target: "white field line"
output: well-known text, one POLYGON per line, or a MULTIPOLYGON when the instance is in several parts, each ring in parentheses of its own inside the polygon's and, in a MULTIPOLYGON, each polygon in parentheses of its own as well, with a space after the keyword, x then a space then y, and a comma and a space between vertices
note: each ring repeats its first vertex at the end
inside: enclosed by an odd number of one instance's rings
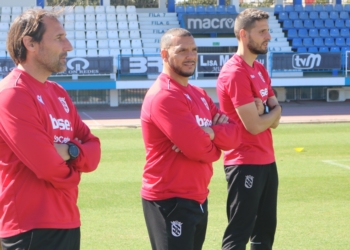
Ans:
POLYGON ((323 160, 322 162, 333 165, 343 168, 350 170, 350 166, 348 165, 342 164, 337 162, 342 161, 350 161, 348 160, 323 160))
POLYGON ((96 124, 97 125, 101 125, 99 123, 86 113, 85 112, 81 112, 96 124))

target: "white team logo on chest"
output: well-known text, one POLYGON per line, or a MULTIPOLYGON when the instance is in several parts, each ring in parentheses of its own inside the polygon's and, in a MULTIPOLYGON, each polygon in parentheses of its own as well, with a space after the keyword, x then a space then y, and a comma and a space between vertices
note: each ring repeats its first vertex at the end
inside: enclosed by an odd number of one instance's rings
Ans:
POLYGON ((183 94, 191 101, 192 101, 189 95, 190 94, 183 94))
POLYGON ((67 114, 68 112, 69 114, 69 108, 66 102, 64 97, 58 97, 58 98, 61 103, 63 107, 67 114))
POLYGON ((245 179, 245 184, 244 184, 246 188, 250 188, 248 189, 252 188, 253 184, 253 181, 254 177, 250 175, 247 175, 245 179))
POLYGON ((261 72, 259 70, 258 74, 263 82, 265 83, 265 82, 264 78, 261 72))
POLYGON ((201 99, 208 110, 209 110, 209 106, 205 98, 203 97, 201 97, 201 99))
POLYGON ((37 100, 43 104, 44 104, 43 100, 41 95, 37 95, 37 100))
POLYGON ((171 232, 174 237, 180 237, 182 232, 182 224, 184 224, 178 221, 172 221, 171 224, 171 232))

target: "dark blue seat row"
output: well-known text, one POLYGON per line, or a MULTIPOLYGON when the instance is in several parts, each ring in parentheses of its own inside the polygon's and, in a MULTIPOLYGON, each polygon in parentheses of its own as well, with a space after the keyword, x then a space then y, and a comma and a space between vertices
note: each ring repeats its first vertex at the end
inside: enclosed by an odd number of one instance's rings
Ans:
POLYGON ((315 38, 319 37, 323 38, 328 37, 335 37, 333 38, 342 37, 346 38, 350 37, 350 30, 347 28, 338 29, 336 28, 329 29, 325 28, 317 29, 307 29, 304 28, 300 29, 289 29, 287 33, 287 40, 291 40, 291 39, 299 37, 304 38, 308 37, 315 38))
POLYGON ((191 5, 186 5, 188 6, 181 5, 177 5, 175 8, 175 12, 179 14, 238 14, 235 8, 235 5, 230 5, 226 6, 222 5, 216 5, 218 6, 210 5, 206 6, 200 5, 195 5, 197 6, 191 5))
POLYGON ((310 52, 308 53, 329 52, 341 52, 350 51, 350 47, 349 46, 341 47, 324 47, 326 46, 319 47, 313 46, 311 47, 299 47, 297 48, 297 52, 301 53, 305 53, 310 52))
POLYGON ((282 30, 287 30, 293 28, 309 28, 307 29, 314 28, 350 28, 350 19, 344 20, 340 19, 334 20, 329 19, 325 20, 319 20, 321 19, 313 20, 304 20, 298 19, 293 21, 291 20, 287 20, 283 21, 282 26, 282 30))
POLYGON ((346 47, 344 46, 350 47, 350 38, 342 38, 344 37, 334 38, 329 37, 327 38, 314 38, 316 39, 310 38, 294 38, 292 41, 292 48, 305 47, 314 47, 312 46, 319 47, 346 47))
POLYGON ((331 12, 329 11, 350 11, 350 4, 345 4, 344 6, 340 4, 337 4, 333 6, 332 4, 325 4, 327 5, 318 4, 314 5, 310 4, 305 5, 305 7, 301 5, 286 5, 284 6, 280 4, 276 4, 274 8, 274 14, 279 14, 279 13, 284 11, 289 12, 295 11, 299 12, 303 11, 310 12, 314 11, 318 12, 325 11, 331 12))
POLYGON ((291 19, 291 20, 300 19, 304 20, 311 19, 313 20, 318 19, 326 20, 327 19, 331 19, 335 20, 340 18, 345 20, 349 18, 349 12, 347 11, 336 12, 338 11, 325 12, 327 11, 317 12, 314 11, 310 12, 303 11, 299 12, 293 11, 291 12, 280 12, 278 15, 278 20, 281 21, 291 19))

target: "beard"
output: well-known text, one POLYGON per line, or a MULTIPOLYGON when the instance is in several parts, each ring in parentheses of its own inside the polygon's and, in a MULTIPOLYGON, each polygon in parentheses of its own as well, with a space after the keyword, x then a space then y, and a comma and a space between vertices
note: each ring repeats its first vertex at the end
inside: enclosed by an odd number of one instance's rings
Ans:
POLYGON ((54 57, 47 54, 44 50, 40 50, 41 54, 38 59, 39 64, 48 71, 54 73, 62 72, 66 70, 66 63, 63 63, 60 61, 62 57, 66 57, 67 55, 67 53, 61 53, 57 59, 54 57))
POLYGON ((195 71, 195 69, 191 72, 186 72, 182 71, 180 67, 175 65, 169 60, 169 65, 174 72, 181 76, 185 77, 189 77, 193 75, 195 71))
POLYGON ((268 48, 264 49, 261 49, 257 43, 256 43, 250 38, 248 43, 247 46, 250 52, 257 55, 260 54, 266 54, 268 52, 268 48))

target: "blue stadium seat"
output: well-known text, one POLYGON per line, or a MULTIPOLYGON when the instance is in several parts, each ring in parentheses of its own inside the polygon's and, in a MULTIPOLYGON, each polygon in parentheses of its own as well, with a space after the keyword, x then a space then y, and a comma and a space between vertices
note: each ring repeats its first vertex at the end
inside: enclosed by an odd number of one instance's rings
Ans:
POLYGON ((350 12, 350 4, 345 4, 343 8, 344 10, 345 11, 350 12))
POLYGON ((177 5, 175 8, 175 12, 178 13, 185 13, 185 7, 182 5, 177 5))
POLYGON ((305 20, 309 19, 308 12, 302 11, 303 12, 299 12, 299 19, 305 20))
POLYGON ((338 20, 335 20, 335 27, 340 28, 344 28, 345 27, 344 20, 340 19, 336 19, 338 20))
POLYGON ((186 13, 194 14, 197 12, 195 10, 195 6, 191 5, 187 5, 186 8, 186 13))
POLYGON ((325 4, 324 6, 324 10, 328 12, 334 11, 333 10, 333 5, 331 4, 325 4))
POLYGON ((326 28, 331 28, 336 27, 334 25, 334 21, 330 19, 326 19, 328 20, 325 20, 325 24, 324 24, 326 28))
POLYGON ((308 49, 309 54, 310 53, 318 53, 318 48, 314 46, 310 47, 308 49))
POLYGON ((331 11, 329 14, 329 18, 335 20, 339 18, 339 15, 337 11, 331 11))
POLYGON ((315 28, 320 28, 318 29, 323 28, 324 28, 324 21, 319 19, 315 20, 314 19, 314 24, 315 28))
POLYGON ((227 8, 227 13, 230 14, 238 14, 236 10, 235 5, 228 5, 227 8))
POLYGON ((287 30, 291 28, 294 28, 292 20, 288 20, 290 19, 286 20, 283 21, 282 30, 287 30))
POLYGON ((319 19, 319 15, 318 12, 313 11, 309 13, 309 18, 315 20, 315 19, 319 19))
POLYGON ((329 51, 328 47, 320 47, 319 50, 319 52, 323 53, 324 52, 329 52, 329 51))
POLYGON ((350 46, 350 38, 346 38, 346 46, 350 46))
POLYGON ((197 5, 195 8, 196 10, 196 14, 206 14, 206 10, 205 6, 201 5, 197 5))
POLYGON ((324 11, 324 8, 322 4, 317 4, 314 6, 314 10, 318 12, 324 11))
POLYGON ((343 20, 349 19, 349 12, 345 11, 341 11, 339 17, 341 19, 345 19, 343 20))
POLYGON ((292 11, 293 12, 289 12, 289 19, 294 20, 299 19, 299 17, 298 12, 292 11))
POLYGON ((325 46, 326 46, 330 47, 335 45, 334 38, 328 37, 324 39, 325 46))
POLYGON ((314 41, 314 46, 320 47, 324 46, 324 43, 323 38, 318 37, 320 38, 315 38, 314 41))
POLYGON ((348 28, 343 28, 340 30, 340 34, 341 36, 347 38, 345 37, 350 37, 350 32, 348 28))
POLYGON ((294 38, 292 41, 292 46, 293 48, 302 47, 303 46, 302 43, 302 39, 300 38, 294 38))
POLYGON ((306 6, 305 4, 304 11, 305 11, 309 12, 314 11, 314 6, 311 4, 307 4, 306 6))
POLYGON ((287 36, 287 40, 292 40, 293 38, 297 38, 298 36, 298 34, 297 29, 288 29, 287 36))
POLYGON ((350 19, 346 19, 348 20, 345 20, 345 27, 350 28, 350 19))
POLYGON ((314 46, 313 41, 313 39, 311 38, 304 38, 303 41, 303 45, 307 47, 314 46))
POLYGON ((298 5, 294 5, 294 11, 299 12, 305 11, 304 10, 303 5, 297 4, 298 5))
POLYGON ((335 43, 337 46, 341 47, 346 45, 345 42, 345 38, 341 37, 337 37, 339 38, 336 38, 335 43))
POLYGON ((294 10, 294 6, 292 5, 285 5, 284 10, 284 11, 289 12, 295 11, 294 10))
POLYGON ((298 36, 302 38, 308 37, 309 35, 308 34, 308 30, 306 28, 302 28, 298 30, 298 36))
POLYGON ((319 18, 323 20, 329 19, 329 15, 328 12, 324 11, 320 11, 322 12, 319 12, 319 18))
POLYGON ((294 19, 293 26, 296 28, 303 28, 303 21, 299 19, 295 20, 294 19))
POLYGON ((274 7, 274 14, 279 14, 279 13, 284 11, 283 5, 281 4, 276 4, 274 7))
POLYGON ((287 12, 280 12, 279 17, 278 15, 278 20, 281 21, 289 19, 288 14, 287 12))
POLYGON ((329 37, 330 36, 329 33, 329 29, 327 28, 321 28, 319 31, 319 36, 325 38, 325 37, 329 37))
POLYGON ((216 12, 220 14, 226 14, 227 13, 226 8, 226 6, 224 5, 219 5, 217 6, 216 7, 216 12))
POLYGON ((314 20, 307 19, 309 20, 304 20, 304 27, 309 29, 314 28, 313 21, 314 20))
POLYGON ((306 47, 298 47, 297 50, 298 53, 306 53, 307 51, 306 47))
POLYGON ((343 5, 341 4, 335 4, 334 7, 334 11, 338 11, 339 12, 343 11, 343 5))
POLYGON ((334 46, 330 48, 330 52, 337 52, 337 53, 341 52, 340 49, 340 47, 338 47, 334 46))
POLYGON ((330 32, 329 33, 331 37, 339 37, 340 36, 339 29, 335 28, 330 29, 330 32))
POLYGON ((346 51, 350 51, 350 47, 346 46, 341 48, 341 52, 345 53, 346 51))
POLYGON ((309 37, 314 37, 312 38, 319 37, 318 30, 319 29, 311 28, 313 29, 309 29, 309 37))
POLYGON ((216 14, 216 9, 214 5, 208 5, 206 8, 206 13, 211 14, 216 14))

